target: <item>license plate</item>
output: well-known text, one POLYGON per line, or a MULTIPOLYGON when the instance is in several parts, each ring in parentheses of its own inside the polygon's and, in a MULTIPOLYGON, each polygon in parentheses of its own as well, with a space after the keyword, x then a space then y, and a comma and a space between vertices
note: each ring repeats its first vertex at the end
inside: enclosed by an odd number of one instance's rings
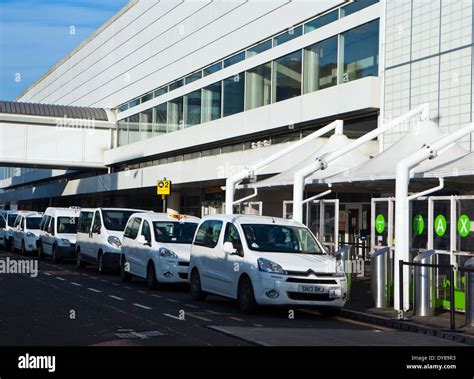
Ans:
POLYGON ((316 294, 321 293, 326 293, 327 291, 326 287, 320 286, 303 285, 299 285, 299 292, 304 293, 316 294))

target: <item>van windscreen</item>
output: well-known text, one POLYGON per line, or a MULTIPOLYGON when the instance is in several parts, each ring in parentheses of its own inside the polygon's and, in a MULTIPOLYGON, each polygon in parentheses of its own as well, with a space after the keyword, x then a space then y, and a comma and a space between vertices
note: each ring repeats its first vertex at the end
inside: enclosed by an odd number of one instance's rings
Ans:
POLYGON ((9 213, 7 222, 8 226, 13 227, 16 219, 18 215, 16 214, 10 214, 9 213))
POLYGON ((138 212, 133 210, 102 210, 102 213, 104 225, 107 230, 115 231, 119 231, 123 232, 127 223, 129 219, 132 214, 138 212))
POLYGON ((79 217, 70 217, 64 216, 62 217, 58 217, 57 222, 57 232, 59 233, 70 234, 74 234, 77 232, 78 218, 79 217))
POLYGON ((42 220, 42 217, 27 217, 26 220, 26 225, 27 229, 34 230, 39 230, 40 228, 40 224, 42 220))

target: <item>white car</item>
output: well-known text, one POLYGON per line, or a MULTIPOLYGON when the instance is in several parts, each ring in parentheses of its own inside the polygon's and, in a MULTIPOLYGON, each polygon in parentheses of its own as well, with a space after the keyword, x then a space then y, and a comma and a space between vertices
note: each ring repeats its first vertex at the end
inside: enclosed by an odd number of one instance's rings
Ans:
POLYGON ((15 222, 19 214, 27 214, 32 213, 32 211, 22 210, 21 211, 15 210, 6 211, 3 215, 5 222, 5 226, 2 232, 4 239, 4 245, 6 250, 14 252, 14 246, 13 242, 14 238, 15 222))
POLYGON ((23 212, 17 216, 14 226, 13 233, 13 251, 21 251, 21 255, 26 255, 27 253, 37 251, 38 247, 37 242, 39 238, 40 230, 40 226, 42 219, 42 214, 35 212, 24 214, 23 212))
POLYGON ((85 209, 81 209, 78 223, 76 241, 76 264, 79 269, 83 268, 86 263, 91 263, 96 265, 99 272, 102 273, 108 270, 119 271, 120 267, 121 242, 124 230, 130 216, 134 213, 147 211, 132 209, 106 208, 85 209))
POLYGON ((123 281, 128 281, 134 276, 146 279, 148 287, 154 289, 161 283, 187 283, 191 245, 200 219, 195 217, 175 214, 155 213, 138 213, 131 216, 125 230, 122 243, 121 270, 121 277, 123 281))
POLYGON ((324 313, 335 314, 347 301, 347 283, 343 268, 335 258, 327 253, 308 228, 302 224, 289 220, 259 216, 237 215, 214 215, 203 218, 194 239, 191 251, 190 276, 191 293, 193 298, 203 300, 207 293, 211 293, 238 300, 242 312, 254 312, 258 305, 283 305, 316 306, 324 313))
POLYGON ((46 255, 51 257, 55 264, 64 258, 76 258, 76 236, 79 217, 80 209, 76 207, 64 208, 50 207, 45 210, 41 224, 40 236, 38 246, 38 258, 41 259, 46 255))

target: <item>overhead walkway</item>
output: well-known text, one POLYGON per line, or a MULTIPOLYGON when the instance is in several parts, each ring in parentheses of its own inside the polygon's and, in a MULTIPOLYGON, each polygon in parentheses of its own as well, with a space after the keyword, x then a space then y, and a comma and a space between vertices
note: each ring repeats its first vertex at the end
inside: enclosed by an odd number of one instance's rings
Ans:
POLYGON ((104 151, 113 147, 113 133, 116 127, 116 120, 114 112, 109 109, 41 104, 0 101, 0 166, 79 169, 104 168, 104 151))

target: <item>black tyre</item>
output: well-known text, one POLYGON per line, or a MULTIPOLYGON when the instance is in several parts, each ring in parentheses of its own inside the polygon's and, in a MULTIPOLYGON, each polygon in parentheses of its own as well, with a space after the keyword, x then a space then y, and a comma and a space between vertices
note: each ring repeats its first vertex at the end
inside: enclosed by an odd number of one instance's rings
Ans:
POLYGON ((10 240, 10 251, 13 253, 17 252, 16 251, 16 249, 14 245, 14 240, 10 240))
POLYGON ((246 313, 254 313, 258 306, 255 299, 253 288, 251 281, 247 276, 243 276, 239 281, 238 290, 238 300, 241 312, 246 313))
POLYGON ((44 253, 42 244, 41 241, 38 245, 38 259, 43 259, 44 257, 44 253))
POLYGON ((205 300, 207 295, 202 289, 199 273, 197 269, 193 269, 192 273, 191 274, 190 284, 191 296, 194 300, 205 300))
POLYGON ((52 250, 52 262, 55 263, 59 263, 61 261, 58 250, 56 245, 53 245, 52 250))
POLYGON ((149 262, 151 263, 148 263, 147 270, 146 281, 148 288, 152 289, 156 289, 159 287, 159 283, 156 277, 155 267, 153 262, 149 262))
POLYGON ((122 282, 130 282, 132 278, 131 274, 126 270, 126 265, 127 263, 125 258, 123 257, 121 258, 120 271, 120 277, 122 282))
POLYGON ((106 272, 106 268, 104 264, 103 254, 101 253, 98 254, 97 265, 97 269, 100 274, 102 274, 106 272))
POLYGON ((22 241, 21 248, 20 252, 21 256, 26 256, 27 254, 25 245, 24 241, 22 241))
POLYGON ((80 251, 77 251, 76 261, 76 265, 78 269, 82 269, 85 268, 85 264, 83 260, 82 260, 80 255, 80 251))

